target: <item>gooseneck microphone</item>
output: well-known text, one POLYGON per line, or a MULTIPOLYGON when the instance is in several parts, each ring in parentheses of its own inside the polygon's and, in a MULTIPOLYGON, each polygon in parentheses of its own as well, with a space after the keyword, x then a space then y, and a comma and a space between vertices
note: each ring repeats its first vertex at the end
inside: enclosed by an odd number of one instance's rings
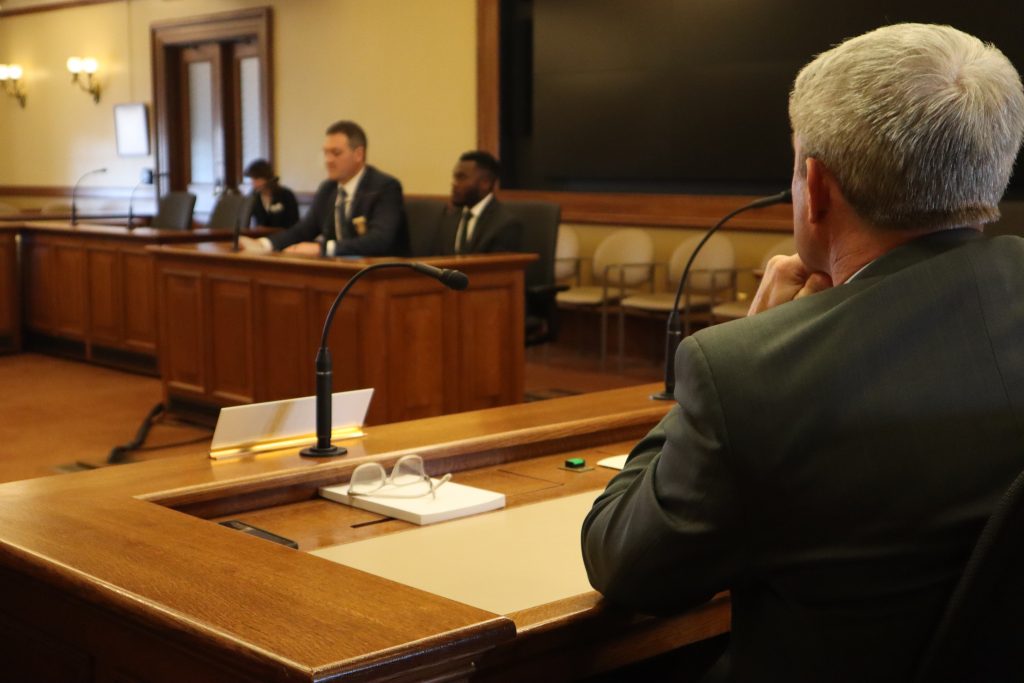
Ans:
POLYGON ((435 279, 452 290, 464 290, 469 284, 468 277, 460 271, 440 268, 417 262, 396 262, 376 263, 361 269, 349 280, 335 298, 326 316, 319 347, 315 360, 316 374, 316 445, 302 450, 299 454, 306 457, 326 457, 344 455, 348 451, 343 447, 336 446, 331 443, 332 427, 332 394, 333 386, 332 369, 333 365, 327 342, 333 319, 341 301, 352 286, 363 276, 374 270, 385 268, 408 268, 435 279))
POLYGON ((87 172, 81 176, 75 184, 73 188, 71 206, 71 225, 77 225, 77 209, 76 198, 77 190, 84 179, 92 174, 106 173, 108 168, 99 168, 87 172))
POLYGON ((143 185, 152 185, 154 177, 152 169, 141 169, 139 180, 130 192, 128 204, 128 214, 127 225, 129 232, 133 227, 133 202, 135 194, 138 188, 143 185))
POLYGON ((755 200, 729 213, 708 230, 696 247, 687 262, 679 282, 672 310, 668 316, 666 336, 666 352, 664 374, 665 390, 650 397, 655 400, 670 400, 674 399, 675 378, 674 359, 676 350, 682 339, 682 332, 679 311, 680 301, 684 292, 690 270, 699 252, 712 235, 716 232, 729 220, 735 216, 746 211, 792 201, 791 190, 786 190, 777 194, 755 200))

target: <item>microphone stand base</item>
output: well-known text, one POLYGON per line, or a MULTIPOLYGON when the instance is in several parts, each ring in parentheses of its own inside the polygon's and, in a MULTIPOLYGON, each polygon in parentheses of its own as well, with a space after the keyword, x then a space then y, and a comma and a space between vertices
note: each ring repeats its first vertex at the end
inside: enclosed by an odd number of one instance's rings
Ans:
POLYGON ((305 448, 300 451, 300 455, 303 457, 330 457, 344 455, 348 452, 346 448, 332 445, 322 448, 315 446, 305 448))
POLYGON ((665 401, 674 400, 674 395, 666 391, 663 391, 658 393, 650 395, 650 399, 655 400, 665 401))

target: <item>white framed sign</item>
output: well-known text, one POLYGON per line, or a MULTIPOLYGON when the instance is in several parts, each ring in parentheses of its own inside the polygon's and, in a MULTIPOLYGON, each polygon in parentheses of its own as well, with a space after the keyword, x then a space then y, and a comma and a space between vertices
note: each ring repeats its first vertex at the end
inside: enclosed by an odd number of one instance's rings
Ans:
POLYGON ((148 113, 145 103, 131 103, 114 105, 115 130, 117 145, 118 156, 148 156, 150 152, 149 138, 148 113))

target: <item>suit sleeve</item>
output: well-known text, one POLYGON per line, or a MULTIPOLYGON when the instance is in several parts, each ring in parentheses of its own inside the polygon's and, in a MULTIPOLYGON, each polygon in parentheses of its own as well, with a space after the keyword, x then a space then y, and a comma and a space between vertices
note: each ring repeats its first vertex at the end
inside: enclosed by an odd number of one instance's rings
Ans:
POLYGON ((300 217, 299 212, 299 207, 297 199, 294 193, 290 190, 284 189, 282 193, 282 201, 284 208, 282 212, 283 216, 282 220, 284 225, 291 226, 298 222, 300 217))
POLYGON ((405 219, 402 189, 400 183, 392 178, 388 178, 377 191, 365 216, 367 222, 365 234, 354 238, 341 241, 336 248, 336 255, 363 255, 368 256, 397 255, 404 252, 405 230, 405 219))
POLYGON ((332 190, 332 182, 322 183, 318 189, 312 203, 304 216, 296 223, 286 230, 279 232, 268 237, 272 244, 275 251, 279 251, 296 243, 315 240, 321 233, 322 228, 320 217, 324 210, 325 204, 329 203, 329 195, 332 190))
POLYGON ((734 582, 742 570, 741 561, 748 546, 743 531, 736 484, 728 463, 729 448, 724 423, 711 371, 698 342, 688 336, 676 351, 676 404, 663 420, 631 451, 626 465, 596 500, 582 527, 583 557, 591 584, 612 602, 648 613, 672 613, 705 601, 734 582))

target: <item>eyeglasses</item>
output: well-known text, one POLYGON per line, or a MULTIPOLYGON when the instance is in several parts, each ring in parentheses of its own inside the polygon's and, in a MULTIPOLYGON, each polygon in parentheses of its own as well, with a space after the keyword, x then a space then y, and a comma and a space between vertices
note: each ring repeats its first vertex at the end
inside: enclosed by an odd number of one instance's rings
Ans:
POLYGON ((436 491, 452 478, 450 473, 436 480, 426 474, 422 458, 418 455, 405 455, 396 462, 389 476, 383 466, 375 462, 361 464, 353 470, 347 491, 348 495, 400 498, 416 498, 429 495, 436 499, 436 491))

